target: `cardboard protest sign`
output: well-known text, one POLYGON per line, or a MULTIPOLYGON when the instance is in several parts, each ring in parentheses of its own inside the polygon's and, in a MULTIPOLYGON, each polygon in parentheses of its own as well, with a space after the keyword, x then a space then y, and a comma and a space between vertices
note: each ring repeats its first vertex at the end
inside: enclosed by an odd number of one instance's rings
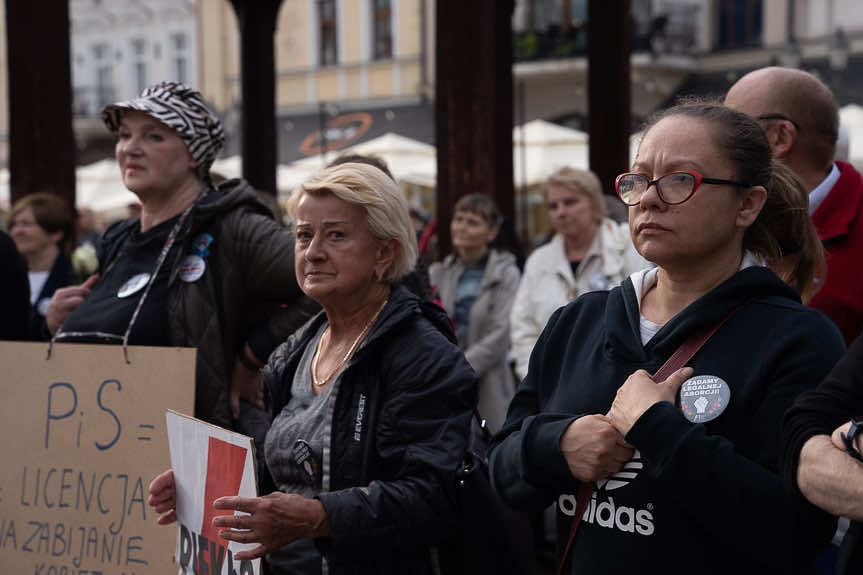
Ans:
POLYGON ((169 410, 166 417, 171 459, 177 498, 176 510, 179 526, 176 556, 180 574, 195 573, 208 573, 212 575, 260 575, 260 559, 237 561, 232 558, 237 551, 255 548, 258 544, 242 544, 218 538, 218 528, 212 526, 213 517, 234 513, 229 510, 215 510, 212 501, 223 496, 257 497, 254 443, 251 438, 169 410))
POLYGON ((166 408, 192 411, 194 399, 195 350, 180 348, 128 347, 129 364, 119 346, 67 344, 54 345, 50 359, 46 359, 47 344, 0 342, 0 428, 4 437, 0 449, 0 572, 42 575, 137 575, 169 573, 176 569, 173 562, 174 530, 156 524, 156 513, 146 504, 148 486, 153 477, 170 466, 167 435, 163 415, 166 408))

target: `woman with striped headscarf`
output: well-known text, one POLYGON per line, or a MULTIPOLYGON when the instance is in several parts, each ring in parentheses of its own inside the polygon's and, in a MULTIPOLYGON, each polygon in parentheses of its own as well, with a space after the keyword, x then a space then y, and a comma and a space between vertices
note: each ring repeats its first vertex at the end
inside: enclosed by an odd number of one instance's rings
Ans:
POLYGON ((176 82, 162 82, 143 91, 137 98, 110 105, 103 112, 104 123, 117 138, 115 152, 125 186, 141 199, 141 217, 120 222, 105 231, 99 273, 81 284, 56 291, 45 319, 56 341, 161 346, 197 347, 195 416, 229 428, 240 411, 239 397, 261 404, 257 372, 277 345, 307 318, 293 269, 293 240, 288 230, 280 226, 246 181, 230 180, 215 187, 208 172, 225 139, 221 124, 198 92, 176 82))

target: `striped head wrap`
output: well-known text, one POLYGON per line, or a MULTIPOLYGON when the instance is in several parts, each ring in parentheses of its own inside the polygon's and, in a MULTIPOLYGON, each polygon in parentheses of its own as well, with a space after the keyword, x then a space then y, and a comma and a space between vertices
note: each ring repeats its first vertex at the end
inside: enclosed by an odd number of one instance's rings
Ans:
POLYGON ((145 89, 137 98, 119 102, 106 106, 102 113, 103 120, 107 127, 114 135, 118 133, 123 112, 127 110, 137 110, 145 113, 177 132, 197 164, 197 175, 205 182, 210 182, 209 171, 216 156, 224 144, 224 132, 220 121, 207 106, 199 92, 177 82, 161 82, 145 89))

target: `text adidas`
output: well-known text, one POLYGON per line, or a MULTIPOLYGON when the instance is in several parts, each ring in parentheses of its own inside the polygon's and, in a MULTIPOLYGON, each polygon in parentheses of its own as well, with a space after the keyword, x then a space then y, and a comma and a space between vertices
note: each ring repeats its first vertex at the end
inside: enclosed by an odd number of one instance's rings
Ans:
MULTIPOLYGON (((646 536, 653 535, 655 530, 652 512, 647 509, 636 509, 632 507, 622 506, 615 506, 613 498, 609 496, 607 501, 598 503, 595 491, 582 517, 583 522, 597 525, 606 528, 611 528, 630 533, 636 533, 646 536)), ((569 516, 574 516, 576 508, 576 496, 571 494, 562 494, 559 498, 558 505, 561 512, 569 516)))

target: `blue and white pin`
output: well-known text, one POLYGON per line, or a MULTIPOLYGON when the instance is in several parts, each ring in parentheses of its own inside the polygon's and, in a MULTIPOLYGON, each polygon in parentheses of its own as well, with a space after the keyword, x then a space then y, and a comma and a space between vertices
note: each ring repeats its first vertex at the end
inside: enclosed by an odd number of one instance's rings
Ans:
POLYGON ((179 272, 179 276, 181 280, 187 283, 193 283, 202 277, 206 270, 206 262, 204 258, 210 254, 209 248, 213 241, 213 236, 209 234, 205 233, 196 237, 192 243, 192 249, 193 253, 186 256, 180 264, 179 272))

